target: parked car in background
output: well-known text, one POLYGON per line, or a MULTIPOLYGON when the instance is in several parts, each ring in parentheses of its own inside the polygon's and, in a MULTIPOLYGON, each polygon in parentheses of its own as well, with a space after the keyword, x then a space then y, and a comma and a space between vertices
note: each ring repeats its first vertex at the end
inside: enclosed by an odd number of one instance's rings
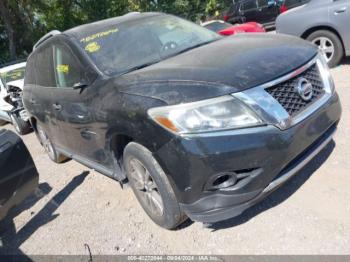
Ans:
POLYGON ((283 13, 287 11, 296 7, 301 6, 309 2, 311 0, 280 0, 277 2, 279 6, 280 13, 283 13))
POLYGON ((0 124, 4 124, 6 122, 11 122, 14 126, 16 131, 21 135, 29 133, 31 131, 31 127, 29 121, 26 111, 23 106, 22 96, 23 86, 23 82, 26 64, 25 62, 20 62, 22 63, 17 63, 0 68, 0 124))
POLYGON ((242 24, 237 24, 233 25, 223 21, 219 20, 211 20, 213 21, 208 21, 201 24, 204 27, 221 35, 226 36, 232 35, 240 33, 258 33, 266 32, 266 31, 262 25, 255 22, 251 22, 242 24))
POLYGON ((0 210, 0 220, 4 219, 11 208, 19 204, 35 190, 38 186, 39 175, 32 158, 29 152, 20 137, 11 131, 2 129, 0 131, 0 210))
POLYGON ((311 0, 308 4, 280 15, 277 19, 276 24, 278 33, 287 34, 297 36, 310 41, 318 46, 323 52, 330 67, 333 67, 339 64, 344 55, 350 56, 350 1, 346 0, 311 0))
POLYGON ((330 142, 341 115, 341 105, 325 60, 314 45, 295 37, 267 34, 242 34, 235 37, 223 37, 200 26, 174 16, 156 13, 144 13, 127 15, 80 26, 61 33, 56 31, 45 36, 35 45, 32 53, 28 58, 23 99, 35 132, 50 158, 57 163, 68 157, 77 161, 123 183, 129 183, 142 207, 153 221, 164 228, 173 228, 182 223, 187 216, 196 221, 215 222, 236 216, 265 197, 293 176, 330 142))
POLYGON ((264 27, 269 29, 275 27, 275 20, 279 14, 297 6, 305 4, 309 0, 239 0, 234 2, 224 16, 225 21, 233 24, 238 23, 252 22, 256 22, 264 25, 264 27))

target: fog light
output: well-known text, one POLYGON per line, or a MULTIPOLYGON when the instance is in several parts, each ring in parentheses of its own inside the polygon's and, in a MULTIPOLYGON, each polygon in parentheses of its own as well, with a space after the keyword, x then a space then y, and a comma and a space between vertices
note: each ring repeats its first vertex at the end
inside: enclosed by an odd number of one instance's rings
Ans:
POLYGON ((223 172, 225 173, 221 173, 214 177, 208 184, 208 190, 215 190, 227 188, 235 185, 237 181, 237 178, 236 173, 232 172, 223 172))

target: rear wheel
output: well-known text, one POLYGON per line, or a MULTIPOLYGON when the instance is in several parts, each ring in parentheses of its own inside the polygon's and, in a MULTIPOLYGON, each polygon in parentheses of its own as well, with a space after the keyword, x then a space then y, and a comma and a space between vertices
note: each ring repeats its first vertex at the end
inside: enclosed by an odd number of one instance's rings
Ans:
POLYGON ((18 134, 23 135, 27 134, 31 131, 31 127, 28 121, 25 121, 15 114, 10 114, 11 121, 15 129, 18 134))
POLYGON ((51 141, 48 137, 44 130, 42 129, 40 125, 37 125, 36 130, 37 128, 37 134, 40 141, 45 150, 51 160, 56 163, 61 163, 67 159, 67 157, 57 151, 51 141))
POLYGON ((158 163, 153 157, 151 152, 141 145, 132 142, 128 144, 124 151, 123 161, 130 185, 136 197, 144 210, 153 221, 160 226, 167 229, 174 229, 184 221, 187 218, 181 210, 171 185, 166 175, 158 163))
POLYGON ((340 62, 344 55, 344 51, 342 43, 338 36, 334 33, 330 31, 326 30, 320 30, 314 32, 307 37, 307 39, 319 47, 324 53, 329 67, 333 67, 337 66, 340 62))

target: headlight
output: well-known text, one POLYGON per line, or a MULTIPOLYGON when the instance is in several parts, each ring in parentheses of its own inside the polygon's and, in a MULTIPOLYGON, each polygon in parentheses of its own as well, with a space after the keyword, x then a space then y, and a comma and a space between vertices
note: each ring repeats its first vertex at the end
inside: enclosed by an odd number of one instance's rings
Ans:
POLYGON ((333 78, 331 75, 329 67, 324 54, 323 50, 319 49, 318 60, 318 67, 320 71, 320 74, 321 76, 327 92, 328 90, 330 93, 334 93, 335 91, 335 86, 333 78))
POLYGON ((185 104, 155 108, 150 109, 148 112, 149 116, 158 124, 167 129, 178 134, 197 133, 233 129, 262 125, 263 123, 253 111, 238 100, 231 96, 224 96, 222 97, 185 104))

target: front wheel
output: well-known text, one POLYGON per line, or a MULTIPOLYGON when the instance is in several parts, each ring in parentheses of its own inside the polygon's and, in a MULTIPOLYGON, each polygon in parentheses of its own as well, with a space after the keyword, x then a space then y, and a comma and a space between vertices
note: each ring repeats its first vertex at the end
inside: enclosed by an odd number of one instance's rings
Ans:
POLYGON ((27 121, 25 121, 15 114, 10 114, 11 121, 15 129, 18 134, 23 135, 28 134, 31 130, 31 126, 29 122, 27 121))
POLYGON ((321 30, 314 32, 307 37, 307 40, 311 41, 312 43, 316 45, 322 50, 324 54, 329 67, 333 67, 337 66, 340 62, 344 55, 344 51, 342 43, 338 36, 334 33, 330 31, 326 30, 321 30))
POLYGON ((124 165, 130 185, 136 197, 146 213, 155 223, 164 228, 169 229, 174 229, 184 221, 187 218, 181 210, 169 180, 163 170, 153 156, 151 152, 141 145, 132 142, 127 145, 124 151, 123 159, 124 165))

